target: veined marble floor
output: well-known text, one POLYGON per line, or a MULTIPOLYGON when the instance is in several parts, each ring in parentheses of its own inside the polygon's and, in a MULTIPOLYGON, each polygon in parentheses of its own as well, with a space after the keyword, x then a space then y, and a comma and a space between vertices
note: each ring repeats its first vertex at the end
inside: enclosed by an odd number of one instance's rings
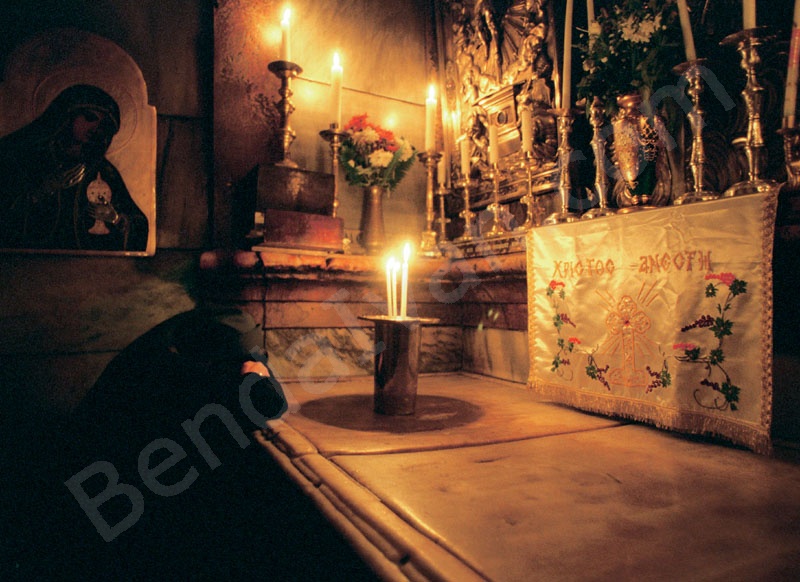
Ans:
POLYGON ((796 580, 800 575, 800 469, 795 450, 781 448, 772 459, 723 444, 573 410, 541 399, 523 385, 471 374, 421 375, 415 416, 390 418, 372 412, 372 377, 341 379, 324 383, 284 382, 293 407, 281 420, 273 421, 257 438, 383 580, 416 580, 796 580))

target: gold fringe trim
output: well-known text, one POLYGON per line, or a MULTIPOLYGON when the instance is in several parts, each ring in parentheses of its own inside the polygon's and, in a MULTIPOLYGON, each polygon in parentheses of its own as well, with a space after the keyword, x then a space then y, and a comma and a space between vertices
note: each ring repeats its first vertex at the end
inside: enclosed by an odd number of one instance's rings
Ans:
POLYGON ((562 404, 589 412, 597 413, 651 424, 659 428, 690 434, 722 438, 734 444, 743 446, 757 453, 767 455, 772 454, 772 444, 768 428, 754 426, 719 417, 713 417, 699 412, 683 411, 673 408, 659 406, 638 400, 577 390, 561 385, 545 382, 537 377, 528 382, 528 387, 545 397, 562 404))

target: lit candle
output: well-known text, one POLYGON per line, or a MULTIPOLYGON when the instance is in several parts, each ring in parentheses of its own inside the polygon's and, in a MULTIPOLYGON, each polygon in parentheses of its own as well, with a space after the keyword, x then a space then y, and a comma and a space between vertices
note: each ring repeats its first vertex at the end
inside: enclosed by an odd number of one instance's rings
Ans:
POLYGON ((342 87, 343 69, 340 63, 340 58, 338 53, 334 53, 331 71, 332 105, 332 114, 334 123, 339 130, 342 126, 342 87))
POLYGON ((469 180, 470 170, 470 141, 465 134, 460 141, 460 151, 461 173, 466 180, 469 180))
POLYGON ((387 302, 387 316, 392 317, 394 316, 394 306, 392 288, 392 275, 394 268, 395 259, 393 257, 389 257, 386 264, 386 280, 387 302))
POLYGON ((591 23, 595 21, 595 15, 594 4, 593 0, 587 0, 587 19, 588 23, 591 23))
POLYGON ((686 0, 678 0, 678 6, 679 16, 683 37, 685 48, 686 57, 687 61, 694 61, 697 59, 690 19, 686 0))
POLYGON ((528 153, 532 152, 533 135, 532 120, 532 110, 528 107, 521 108, 521 128, 522 150, 523 152, 528 153))
POLYGON ((411 249, 410 244, 406 243, 404 246, 401 279, 401 300, 400 317, 404 318, 407 316, 408 284, 409 261, 411 249))
POLYGON ((743 27, 745 30, 755 28, 756 26, 756 7, 755 0, 743 0, 743 27))
POLYGON ((496 124, 489 124, 489 162, 492 166, 499 162, 498 142, 498 128, 496 124))
POLYGON ((290 37, 290 22, 291 10, 287 7, 284 11, 283 16, 281 21, 282 37, 280 60, 291 62, 290 37))
POLYGON ((568 109, 571 107, 571 80, 572 58, 572 40, 573 6, 574 0, 567 0, 566 7, 565 21, 564 44, 563 84, 562 87, 562 102, 561 106, 568 109))
POLYGON ((391 282, 392 292, 392 317, 397 317, 398 313, 397 306, 397 275, 399 267, 399 261, 393 259, 392 264, 391 282))
POLYGON ((428 96, 426 100, 426 121, 425 144, 425 150, 429 152, 434 149, 435 133, 435 120, 437 104, 434 84, 429 86, 428 96))
POLYGON ((800 65, 800 0, 796 0, 794 11, 793 24, 789 54, 789 60, 786 84, 784 108, 784 121, 783 126, 786 128, 794 128, 796 120, 796 108, 798 73, 798 69, 800 65))

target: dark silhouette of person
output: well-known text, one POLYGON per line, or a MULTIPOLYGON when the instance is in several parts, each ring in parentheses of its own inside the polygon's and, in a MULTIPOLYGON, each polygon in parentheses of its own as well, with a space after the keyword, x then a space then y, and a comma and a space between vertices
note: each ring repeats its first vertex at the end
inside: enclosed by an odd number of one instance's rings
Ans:
POLYGON ((147 219, 130 195, 120 173, 105 156, 115 134, 119 131, 121 119, 119 107, 113 98, 100 88, 90 85, 73 85, 61 92, 39 117, 20 129, 0 138, 0 246, 8 248, 97 250, 106 251, 146 251, 149 226, 147 219))

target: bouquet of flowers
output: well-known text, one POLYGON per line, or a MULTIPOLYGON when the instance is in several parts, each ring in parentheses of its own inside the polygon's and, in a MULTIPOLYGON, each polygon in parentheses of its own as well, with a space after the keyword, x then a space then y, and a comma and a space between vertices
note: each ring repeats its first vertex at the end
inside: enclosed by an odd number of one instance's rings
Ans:
POLYGON ((581 34, 581 42, 578 48, 583 58, 583 75, 577 86, 578 99, 586 97, 589 103, 595 95, 600 98, 611 113, 615 108, 615 97, 637 91, 647 104, 652 94, 662 86, 675 83, 677 79, 671 68, 683 61, 684 49, 675 0, 624 0, 614 4, 609 10, 603 8, 598 12, 596 21, 590 24, 588 31, 581 34))
POLYGON ((339 158, 349 184, 362 187, 379 186, 390 191, 395 188, 414 162, 415 148, 403 138, 396 138, 393 132, 386 130, 375 124, 367 121, 367 113, 353 117, 343 128, 347 135, 343 140, 339 154, 339 158))

